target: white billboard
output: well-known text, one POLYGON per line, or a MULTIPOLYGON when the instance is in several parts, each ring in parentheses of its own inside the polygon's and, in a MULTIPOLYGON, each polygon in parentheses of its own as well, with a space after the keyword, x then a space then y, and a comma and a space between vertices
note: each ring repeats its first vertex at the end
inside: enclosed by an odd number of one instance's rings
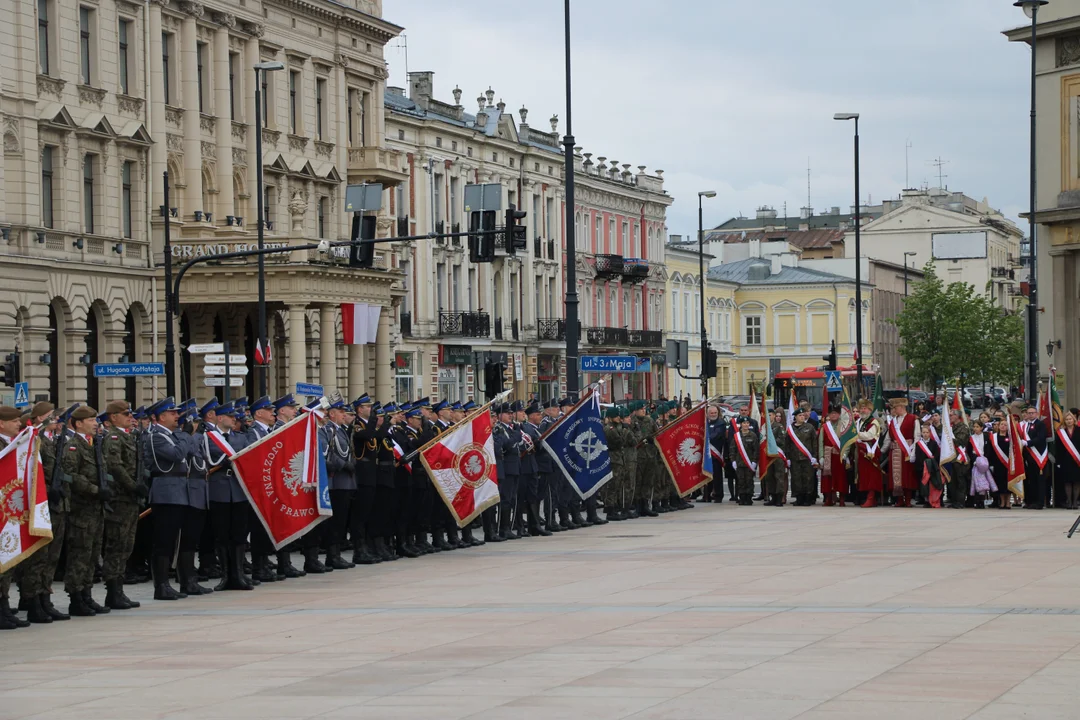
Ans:
POLYGON ((986 258, 988 252, 986 231, 977 231, 975 232, 938 233, 932 234, 932 256, 937 259, 951 259, 986 258))

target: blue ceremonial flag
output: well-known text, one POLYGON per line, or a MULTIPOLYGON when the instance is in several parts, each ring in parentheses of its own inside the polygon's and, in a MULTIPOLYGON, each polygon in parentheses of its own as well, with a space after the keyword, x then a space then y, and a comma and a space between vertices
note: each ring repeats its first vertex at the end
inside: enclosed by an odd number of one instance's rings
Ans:
POLYGON ((590 497, 613 477, 605 432, 602 425, 599 398, 595 393, 590 393, 553 425, 543 437, 542 442, 549 452, 556 465, 583 500, 590 497))

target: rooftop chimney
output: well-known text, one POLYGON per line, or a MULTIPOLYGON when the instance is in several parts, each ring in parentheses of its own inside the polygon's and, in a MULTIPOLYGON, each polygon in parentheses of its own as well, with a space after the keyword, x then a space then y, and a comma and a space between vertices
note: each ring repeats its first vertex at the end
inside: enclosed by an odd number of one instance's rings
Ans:
POLYGON ((408 73, 408 77, 410 88, 410 98, 419 106, 425 109, 427 108, 433 95, 433 72, 429 71, 417 71, 408 73))

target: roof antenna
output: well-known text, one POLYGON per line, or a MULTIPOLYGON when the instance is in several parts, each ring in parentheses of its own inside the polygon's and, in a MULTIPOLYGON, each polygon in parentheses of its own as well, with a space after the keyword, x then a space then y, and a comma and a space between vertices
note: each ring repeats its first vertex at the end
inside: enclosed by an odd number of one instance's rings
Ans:
POLYGON ((810 159, 808 156, 807 181, 807 209, 812 208, 811 195, 811 174, 810 159))
POLYGON ((909 172, 909 151, 913 146, 909 138, 905 144, 905 189, 910 189, 909 172))
POLYGON ((945 164, 949 164, 950 161, 945 161, 939 156, 929 163, 937 168, 939 177, 938 189, 946 189, 943 183, 944 178, 949 177, 943 173, 943 167, 945 164))

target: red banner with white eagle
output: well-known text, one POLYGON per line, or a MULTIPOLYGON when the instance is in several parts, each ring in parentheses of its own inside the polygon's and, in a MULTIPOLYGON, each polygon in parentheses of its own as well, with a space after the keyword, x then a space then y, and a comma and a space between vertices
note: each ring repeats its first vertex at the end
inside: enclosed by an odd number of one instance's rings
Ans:
POLYGON ((690 412, 683 415, 657 432, 654 438, 655 444, 680 496, 685 496, 712 480, 713 473, 711 456, 708 451, 706 403, 702 403, 690 412))
POLYGON ((236 453, 231 459, 233 469, 257 516, 277 549, 306 534, 328 516, 320 514, 319 497, 320 460, 322 456, 319 448, 315 413, 301 414, 282 427, 236 453))
POLYGON ((490 413, 486 404, 470 417, 456 425, 419 453, 420 460, 428 471, 440 496, 446 504, 459 526, 463 527, 486 509, 500 502, 490 413))
POLYGON ((0 453, 0 573, 14 567, 51 541, 53 536, 44 473, 40 460, 38 428, 28 427, 19 434, 0 453))

